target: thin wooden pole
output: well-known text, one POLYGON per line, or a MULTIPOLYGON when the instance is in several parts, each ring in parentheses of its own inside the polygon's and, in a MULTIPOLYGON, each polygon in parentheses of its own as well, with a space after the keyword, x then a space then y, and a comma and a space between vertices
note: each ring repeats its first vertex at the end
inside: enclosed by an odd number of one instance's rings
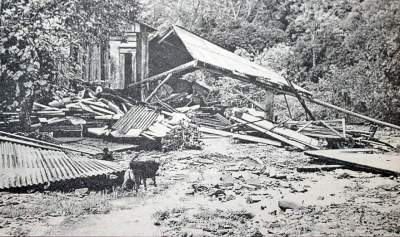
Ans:
POLYGON ((309 115, 310 119, 315 121, 316 120, 315 118, 305 103, 304 99, 301 97, 291 82, 291 81, 286 78, 285 78, 288 84, 291 88, 294 94, 297 98, 301 104, 305 111, 307 115, 309 115))
POLYGON ((293 119, 291 112, 291 110, 287 100, 286 94, 284 94, 284 97, 287 107, 290 119, 293 119))
POLYGON ((172 73, 168 74, 166 78, 161 82, 160 82, 150 95, 144 100, 144 102, 148 102, 157 92, 161 87, 164 84, 172 77, 172 73))
POLYGON ((311 98, 305 97, 309 101, 322 106, 336 110, 352 116, 357 117, 362 119, 379 125, 388 127, 400 130, 400 126, 395 125, 390 123, 385 122, 363 115, 350 111, 334 105, 315 99, 311 98))

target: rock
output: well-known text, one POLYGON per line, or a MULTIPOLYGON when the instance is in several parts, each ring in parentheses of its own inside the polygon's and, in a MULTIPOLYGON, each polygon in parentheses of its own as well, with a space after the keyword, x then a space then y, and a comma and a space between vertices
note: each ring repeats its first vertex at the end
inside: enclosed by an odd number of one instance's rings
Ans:
POLYGON ((254 232, 249 235, 249 237, 263 237, 264 236, 257 228, 254 232))
POLYGON ((278 205, 279 207, 282 211, 286 211, 288 209, 300 209, 301 206, 296 203, 290 201, 286 201, 282 200, 283 201, 278 201, 278 205))
POLYGON ((246 188, 253 191, 257 190, 257 188, 255 186, 246 184, 242 184, 242 187, 246 188))
POLYGON ((243 186, 237 183, 234 183, 234 187, 233 185, 234 190, 239 190, 243 188, 243 186))
POLYGON ((246 198, 246 202, 250 204, 256 203, 261 201, 261 199, 259 197, 255 196, 249 196, 246 198))
POLYGON ((82 189, 77 189, 75 190, 75 194, 78 195, 83 196, 89 194, 89 189, 87 188, 80 188, 82 189))
POLYGON ((182 232, 178 235, 181 237, 189 237, 206 236, 206 235, 204 231, 200 229, 190 228, 184 228, 180 231, 182 232))
POLYGON ((233 176, 232 175, 228 175, 226 174, 221 177, 220 176, 221 186, 226 187, 234 186, 235 180, 233 176))
POLYGON ((325 199, 324 196, 319 196, 318 195, 317 200, 324 200, 325 199))
POLYGON ((226 194, 223 190, 219 189, 217 190, 213 192, 212 191, 210 195, 209 193, 209 196, 213 196, 217 197, 222 196, 226 196, 226 194))
POLYGON ((253 186, 257 189, 263 188, 262 187, 260 180, 256 178, 251 178, 253 179, 246 180, 246 183, 253 186))
POLYGON ((154 224, 156 226, 160 226, 162 224, 158 221, 155 221, 154 224))

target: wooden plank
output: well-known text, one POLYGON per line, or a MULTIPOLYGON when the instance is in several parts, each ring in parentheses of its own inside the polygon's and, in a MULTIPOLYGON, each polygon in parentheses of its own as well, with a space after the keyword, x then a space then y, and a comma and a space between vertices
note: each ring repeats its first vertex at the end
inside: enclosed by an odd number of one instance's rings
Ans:
POLYGON ((144 100, 144 102, 148 102, 157 92, 161 87, 164 84, 172 77, 172 73, 170 74, 168 74, 164 80, 160 82, 150 95, 144 100))
POLYGON ((241 140, 249 141, 253 142, 266 144, 280 147, 283 145, 280 142, 264 138, 263 138, 252 136, 241 134, 233 133, 225 131, 215 129, 204 127, 199 127, 199 131, 202 132, 211 134, 218 135, 226 137, 230 137, 241 140))
POLYGON ((244 124, 249 127, 258 131, 266 134, 286 144, 291 145, 298 148, 303 151, 306 150, 306 146, 296 141, 290 140, 278 134, 263 128, 256 125, 235 117, 232 117, 230 118, 240 123, 244 124))
POLYGON ((328 150, 310 151, 306 151, 305 154, 314 157, 327 161, 338 164, 342 164, 348 167, 353 167, 359 169, 376 172, 389 175, 400 175, 400 155, 395 153, 383 153, 379 154, 377 150, 371 149, 339 149, 337 150, 328 150))
POLYGON ((132 83, 128 86, 131 87, 136 86, 150 82, 156 81, 161 79, 162 78, 163 78, 169 74, 174 73, 180 73, 184 71, 196 68, 197 64, 197 60, 194 60, 179 66, 167 71, 151 77, 145 79, 141 81, 139 81, 135 83, 132 83))
POLYGON ((343 165, 312 165, 310 166, 306 166, 298 167, 296 170, 299 172, 316 172, 325 171, 329 171, 337 169, 342 169, 346 167, 343 165))
MULTIPOLYGON (((276 127, 276 125, 266 120, 262 120, 264 121, 259 121, 254 123, 256 126, 269 130, 286 137, 290 139, 298 142, 308 146, 309 147, 315 149, 319 149, 319 144, 318 140, 314 139, 292 130, 282 127, 276 127)), ((251 122, 259 120, 259 118, 243 112, 242 119, 248 122, 251 122)))

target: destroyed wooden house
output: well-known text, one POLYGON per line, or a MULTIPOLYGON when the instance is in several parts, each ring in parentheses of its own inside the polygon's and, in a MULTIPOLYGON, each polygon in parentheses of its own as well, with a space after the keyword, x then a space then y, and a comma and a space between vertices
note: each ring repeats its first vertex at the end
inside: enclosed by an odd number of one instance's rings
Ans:
MULTIPOLYGON (((33 127, 51 131, 56 127, 64 131, 72 124, 80 136, 90 134, 102 137, 109 136, 114 138, 137 139, 155 141, 167 137, 171 142, 164 147, 183 147, 186 141, 188 147, 197 147, 198 132, 228 137, 239 140, 279 146, 289 146, 302 150, 319 150, 328 147, 320 141, 328 138, 340 141, 357 141, 374 145, 373 132, 347 131, 344 120, 330 121, 317 120, 308 109, 305 101, 315 103, 365 120, 378 125, 399 129, 399 126, 383 122, 349 111, 314 98, 312 93, 296 85, 272 70, 234 54, 179 26, 172 26, 169 30, 148 36, 154 29, 143 24, 138 23, 126 28, 125 36, 113 38, 103 46, 95 45, 87 45, 87 56, 80 56, 86 72, 81 78, 91 85, 101 85, 105 91, 94 92, 93 86, 87 88, 79 95, 62 96, 46 104, 35 102, 33 115, 37 121, 33 127), (247 108, 224 117, 221 111, 206 112, 206 106, 192 97, 189 103, 179 109, 174 102, 197 93, 206 96, 213 89, 199 81, 188 79, 182 76, 199 70, 203 70, 253 84, 265 89, 268 95, 264 104, 252 100, 239 92, 236 92, 255 106, 259 111, 247 108), (314 121, 289 121, 279 124, 272 122, 274 96, 278 94, 290 95, 297 98, 309 116, 314 121), (195 123, 197 128, 180 126, 184 123, 195 123), (182 135, 190 139, 177 144, 173 140, 182 139, 182 135), (188 135, 184 135, 183 129, 189 130, 188 135), (188 114, 198 111, 192 118, 188 114)), ((0 187, 14 187, 44 183, 49 181, 99 175, 122 170, 119 166, 109 162, 92 160, 67 153, 61 148, 30 141, 22 143, 7 136, 1 140, 2 168, 7 171, 2 177, 0 187), (22 175, 18 171, 27 167, 34 168, 22 175)), ((320 153, 307 153, 319 157, 320 153)), ((17 113, 9 114, 15 117, 17 113)))

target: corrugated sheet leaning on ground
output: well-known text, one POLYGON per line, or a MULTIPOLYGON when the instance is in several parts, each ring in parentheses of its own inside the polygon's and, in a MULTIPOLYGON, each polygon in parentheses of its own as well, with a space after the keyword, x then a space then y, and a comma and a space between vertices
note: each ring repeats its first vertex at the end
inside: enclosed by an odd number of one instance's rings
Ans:
POLYGON ((46 149, 29 146, 15 142, 11 142, 0 138, 0 189, 23 187, 58 181, 95 176, 117 172, 125 170, 121 165, 111 162, 86 158, 76 154, 70 153, 67 154, 60 150, 56 149, 46 149))
POLYGON ((113 125, 113 129, 119 130, 123 133, 127 133, 130 129, 146 129, 153 124, 156 120, 159 114, 154 110, 147 107, 138 105, 135 105, 123 116, 113 125))

